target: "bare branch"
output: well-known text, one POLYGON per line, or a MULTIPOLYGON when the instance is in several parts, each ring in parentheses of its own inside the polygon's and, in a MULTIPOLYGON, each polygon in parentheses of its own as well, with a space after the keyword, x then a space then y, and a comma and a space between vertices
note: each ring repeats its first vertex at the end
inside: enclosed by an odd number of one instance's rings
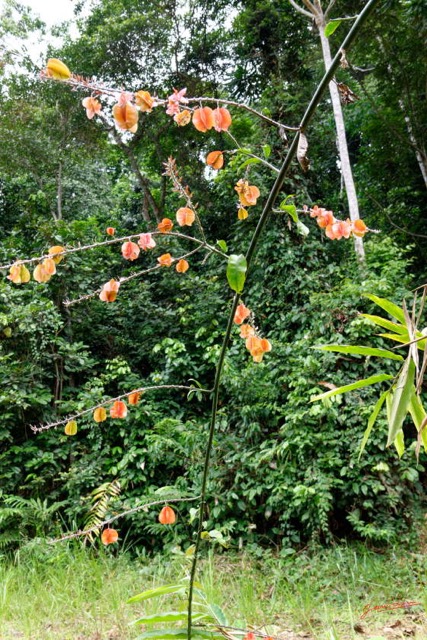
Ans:
POLYGON ((315 11, 314 6, 312 12, 306 10, 299 6, 295 1, 296 0, 289 0, 290 4, 300 13, 311 19, 315 18, 315 11))
POLYGON ((165 498, 161 500, 146 503, 120 513, 88 529, 83 530, 79 530, 71 534, 68 534, 56 539, 48 540, 49 544, 53 544, 76 538, 83 536, 87 536, 94 532, 98 532, 100 528, 113 522, 121 518, 138 512, 142 510, 146 510, 150 507, 167 503, 187 502, 199 500, 201 496, 194 496, 196 497, 176 498, 165 498))
MULTIPOLYGON (((154 266, 144 270, 140 271, 134 273, 129 276, 121 278, 119 280, 120 285, 131 280, 135 279, 157 270, 164 268, 162 264, 158 264, 154 266)), ((67 300, 63 302, 64 306, 68 307, 81 302, 92 298, 101 293, 102 288, 73 300, 67 300)), ((177 258, 173 258, 173 262, 175 262, 188 257, 199 251, 204 247, 202 242, 201 245, 189 252, 177 258)))
POLYGON ((126 398, 132 393, 143 393, 149 391, 164 389, 175 389, 189 391, 195 391, 205 393, 211 393, 211 390, 192 386, 178 385, 159 385, 155 386, 142 387, 120 395, 114 398, 111 398, 95 405, 88 409, 84 410, 66 418, 45 425, 37 426, 31 426, 31 430, 35 433, 39 433, 65 424, 70 421, 75 420, 85 415, 92 413, 96 409, 126 398))
MULTIPOLYGON (((64 251, 55 253, 55 257, 60 256, 64 256, 78 252, 84 251, 133 239, 140 238, 141 232, 136 234, 132 234, 104 241, 81 246, 68 249, 64 249, 64 251)), ((177 232, 171 232, 165 233, 158 231, 152 231, 150 235, 172 236, 192 241, 204 247, 208 250, 216 253, 224 257, 228 257, 216 247, 209 244, 202 240, 177 232)), ((8 269, 16 263, 23 264, 29 264, 42 261, 47 258, 53 258, 52 254, 48 254, 26 259, 18 259, 13 262, 0 266, 0 270, 8 269)))

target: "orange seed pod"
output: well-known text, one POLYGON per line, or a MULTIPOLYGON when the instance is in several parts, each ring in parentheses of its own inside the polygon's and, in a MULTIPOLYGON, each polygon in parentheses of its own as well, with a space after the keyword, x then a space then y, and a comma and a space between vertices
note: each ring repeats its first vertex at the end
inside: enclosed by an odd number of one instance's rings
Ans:
POLYGON ((170 506, 166 505, 162 509, 159 514, 158 519, 160 523, 164 525, 169 524, 174 524, 176 520, 176 515, 174 511, 170 506))

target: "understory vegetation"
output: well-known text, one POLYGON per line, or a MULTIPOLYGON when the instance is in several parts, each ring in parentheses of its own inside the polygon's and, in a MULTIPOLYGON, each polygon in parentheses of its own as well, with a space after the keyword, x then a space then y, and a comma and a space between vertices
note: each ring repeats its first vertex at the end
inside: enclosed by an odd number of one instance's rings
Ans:
MULTIPOLYGON (((2 45, 0 104, 0 584, 0 638, 136 639, 141 630, 129 622, 161 611, 166 598, 126 605, 128 597, 161 584, 190 580, 189 637, 192 629, 191 599, 200 542, 201 567, 196 589, 231 628, 257 630, 260 637, 355 639, 364 608, 372 606, 364 633, 379 639, 392 637, 380 624, 398 624, 385 604, 395 603, 402 634, 427 637, 421 612, 426 603, 425 522, 426 505, 425 402, 425 315, 422 294, 426 280, 426 71, 421 57, 427 28, 423 3, 415 0, 381 2, 361 29, 352 49, 341 53, 332 83, 341 91, 349 152, 363 225, 365 260, 360 257, 361 238, 327 234, 313 212, 321 211, 351 227, 330 99, 324 97, 307 131, 299 124, 318 86, 327 85, 317 25, 289 2, 257 0, 178 2, 170 0, 103 0, 75 5, 80 34, 71 39, 65 26, 57 29, 62 40, 35 62, 25 48, 31 38, 42 38, 47 26, 14 0, 7 0, 0 16, 2 45), (406 324, 409 349, 405 379, 401 344, 390 346, 383 328, 400 327, 393 317, 374 324, 375 297, 397 304, 406 324), (419 415, 409 401, 390 441, 390 427, 398 402, 384 395, 384 411, 372 422, 387 380, 395 399, 407 384, 407 368, 413 364, 419 415), (53 280, 21 278, 21 259, 29 266, 53 246, 66 253, 53 280), (175 271, 162 258, 183 254, 186 239, 175 211, 184 204, 196 222, 193 240, 203 252, 189 251, 189 268, 175 271), (267 348, 250 358, 233 320, 241 295, 250 308, 250 329, 267 348), (383 380, 313 402, 314 396, 385 372, 379 354, 350 351, 355 344, 393 350, 383 380), (88 111, 101 96, 109 109, 119 93, 140 124, 120 128, 116 117, 88 111), (150 388, 123 414, 97 420, 91 410, 146 386, 150 388), (295 142, 309 140, 285 176, 271 213, 263 208, 295 142), (207 99, 229 107, 222 126, 196 126, 207 99), (113 242, 138 235, 156 242, 130 258, 113 242), (185 126, 170 117, 186 104, 185 91, 196 103, 185 126), (234 258, 251 265, 240 284, 227 271, 234 258), (46 58, 67 75, 56 82, 46 71, 46 58), (102 549, 98 537, 115 517, 115 530, 102 549), (221 168, 206 160, 214 148, 221 156, 221 168), (336 354, 319 348, 332 344, 351 349, 336 354), (170 501, 174 509, 163 522, 158 513, 170 501), (412 333, 409 315, 420 313, 419 324, 412 333), (164 228, 164 219, 174 218, 175 232, 164 228), (144 108, 131 104, 138 91, 144 108), (117 285, 110 299, 104 287, 117 285)), ((370 2, 341 0, 328 8, 329 44, 335 56, 354 19, 370 2)))

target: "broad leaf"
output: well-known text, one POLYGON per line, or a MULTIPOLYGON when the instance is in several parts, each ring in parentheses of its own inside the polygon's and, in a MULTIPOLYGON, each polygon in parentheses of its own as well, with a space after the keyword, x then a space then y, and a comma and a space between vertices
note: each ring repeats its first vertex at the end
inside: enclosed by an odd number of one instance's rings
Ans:
POLYGON ((372 294, 365 294, 365 296, 371 300, 400 322, 404 325, 406 325, 403 309, 399 307, 387 299, 381 298, 372 294))
POLYGON ((309 235, 310 231, 309 227, 308 227, 298 219, 296 225, 297 232, 302 236, 305 237, 309 235))
POLYGON ((360 449, 359 456, 359 460, 365 448, 367 442, 370 436, 371 432, 379 414, 384 402, 391 391, 389 389, 382 394, 375 405, 373 410, 369 418, 367 427, 364 433, 360 449))
POLYGON ((297 223, 299 218, 298 217, 296 206, 292 204, 283 204, 283 202, 280 206, 280 209, 288 213, 291 217, 294 222, 297 223))
POLYGON ((318 346, 312 347, 319 350, 329 351, 347 354, 351 354, 367 356, 375 356, 383 358, 402 361, 403 357, 400 355, 385 349, 365 347, 366 346, 340 345, 325 345, 323 346, 318 346))
POLYGON ((399 432, 402 428, 403 422, 408 412, 411 399, 414 392, 414 387, 415 365, 409 356, 403 366, 393 392, 393 398, 390 410, 389 423, 389 428, 387 446, 390 446, 395 440, 399 432))
POLYGON ((393 378, 393 376, 386 374, 378 374, 368 378, 346 385, 318 395, 311 398, 311 401, 323 400, 329 397, 345 393, 350 391, 368 386, 384 381, 389 380, 393 378))
POLYGON ((221 250, 225 253, 227 253, 228 249, 227 243, 223 240, 219 240, 218 239, 217 244, 221 250))
POLYGON ((184 593, 186 589, 184 585, 166 585, 158 588, 147 590, 130 598, 127 602, 128 604, 155 597, 159 597, 166 594, 173 593, 184 593))
POLYGON ((267 160, 270 157, 271 153, 271 146, 266 144, 262 148, 264 156, 267 160))
POLYGON ((330 37, 336 30, 340 25, 342 21, 343 20, 336 19, 338 20, 331 20, 326 26, 324 32, 326 37, 330 37))
POLYGON ((227 278, 230 288, 237 293, 242 293, 246 277, 247 265, 246 259, 244 255, 238 255, 232 254, 229 258, 227 266, 227 278))

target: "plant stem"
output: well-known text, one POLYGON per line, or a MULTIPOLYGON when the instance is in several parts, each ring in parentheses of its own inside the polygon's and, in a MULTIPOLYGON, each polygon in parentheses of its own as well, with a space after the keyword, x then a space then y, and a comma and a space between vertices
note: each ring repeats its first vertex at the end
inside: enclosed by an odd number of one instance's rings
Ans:
MULTIPOLYGON (((246 256, 248 273, 258 241, 270 215, 276 199, 280 191, 288 169, 297 152, 300 133, 305 131, 313 116, 324 93, 340 62, 342 49, 348 50, 359 30, 379 0, 369 0, 350 30, 333 60, 329 68, 325 73, 312 98, 301 121, 300 127, 293 140, 286 157, 268 197, 256 229, 250 243, 246 256)), ((201 495, 198 526, 194 553, 190 576, 190 581, 188 599, 188 615, 187 638, 191 640, 192 626, 192 601, 195 577, 206 503, 206 492, 213 439, 215 431, 219 392, 224 362, 233 324, 233 320, 240 296, 237 292, 234 297, 225 333, 217 366, 213 390, 212 409, 209 431, 200 495, 201 495)))

